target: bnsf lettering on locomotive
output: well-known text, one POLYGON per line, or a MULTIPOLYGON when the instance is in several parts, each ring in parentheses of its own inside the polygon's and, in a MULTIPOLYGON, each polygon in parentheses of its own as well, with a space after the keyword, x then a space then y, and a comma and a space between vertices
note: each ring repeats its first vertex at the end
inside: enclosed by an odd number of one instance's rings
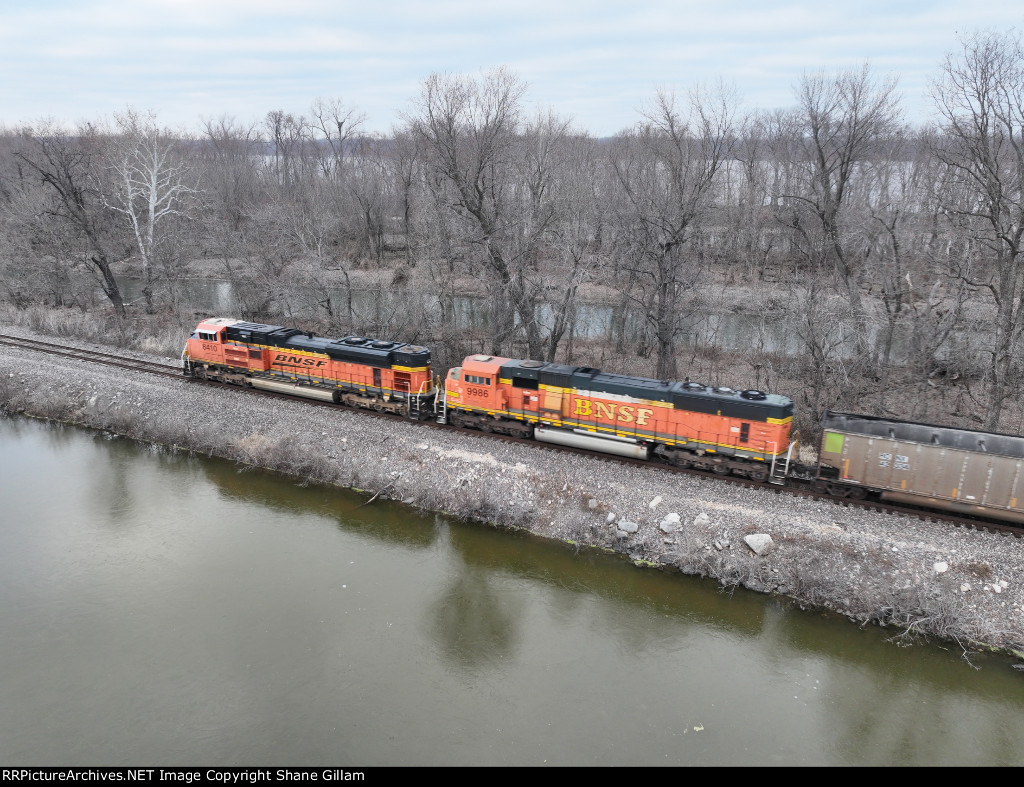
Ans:
POLYGON ((629 405, 617 405, 613 403, 608 403, 583 399, 576 399, 573 415, 584 417, 592 417, 596 420, 618 421, 624 423, 631 423, 635 422, 638 427, 646 425, 654 413, 653 409, 636 407, 629 405))
POLYGON ((278 353, 274 359, 276 363, 319 367, 325 365, 326 361, 309 357, 295 356, 282 353, 278 353))

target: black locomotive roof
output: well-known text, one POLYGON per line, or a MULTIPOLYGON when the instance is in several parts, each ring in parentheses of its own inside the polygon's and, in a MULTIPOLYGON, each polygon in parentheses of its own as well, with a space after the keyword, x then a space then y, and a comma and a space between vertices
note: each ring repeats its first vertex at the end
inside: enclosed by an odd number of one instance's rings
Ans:
POLYGON ((296 350, 326 354, 334 360, 380 367, 402 366, 421 367, 430 365, 430 350, 420 346, 353 336, 337 339, 329 339, 291 328, 247 322, 240 322, 226 327, 226 335, 228 340, 278 347, 284 350, 296 350))
POLYGON ((674 408, 751 420, 782 419, 792 416, 794 403, 787 397, 757 392, 757 398, 746 398, 741 392, 726 388, 714 388, 697 383, 668 381, 609 373, 588 367, 577 367, 533 361, 511 360, 501 366, 500 377, 537 380, 540 384, 672 403, 674 408))
POLYGON ((963 450, 1019 458, 1024 457, 1024 437, 1009 434, 993 433, 871 416, 825 411, 822 420, 823 428, 839 432, 932 445, 938 445, 963 450))

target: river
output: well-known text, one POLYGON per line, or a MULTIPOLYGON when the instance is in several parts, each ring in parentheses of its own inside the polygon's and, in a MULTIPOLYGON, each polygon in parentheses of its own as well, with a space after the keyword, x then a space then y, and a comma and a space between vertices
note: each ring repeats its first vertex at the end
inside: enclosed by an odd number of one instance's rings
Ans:
POLYGON ((301 486, 289 478, 97 433, 24 419, 0 419, 0 665, 0 761, 6 766, 131 766, 712 765, 1024 765, 1024 677, 1002 656, 975 656, 969 665, 954 646, 896 646, 889 630, 858 627, 837 616, 802 611, 779 599, 743 591, 725 592, 713 582, 638 567, 619 557, 438 516, 345 490, 301 486))
MULTIPOLYGON (((266 292, 251 284, 238 285, 227 280, 205 279, 180 279, 173 282, 178 298, 196 308, 217 316, 240 316, 257 304, 265 303, 282 315, 279 319, 285 324, 313 315, 325 317, 320 302, 327 296, 336 315, 346 314, 348 294, 340 289, 324 291, 298 286, 276 291, 270 301, 266 292)), ((711 348, 733 351, 756 349, 763 352, 794 356, 802 354, 807 350, 801 338, 799 325, 777 313, 713 312, 701 310, 688 315, 683 324, 679 341, 680 347, 711 348)), ((643 315, 620 306, 580 302, 575 305, 576 315, 571 331, 577 339, 591 341, 613 340, 619 336, 627 346, 651 341, 643 338, 647 332, 643 315)), ((361 324, 406 325, 409 313, 433 313, 437 311, 436 297, 428 294, 403 292, 397 299, 394 294, 370 289, 352 289, 353 311, 361 324)), ((487 299, 461 294, 453 299, 453 320, 457 329, 485 332, 490 318, 487 299)), ((125 300, 139 304, 142 299, 142 280, 126 277, 119 280, 125 300)), ((829 342, 833 353, 847 353, 853 342, 837 327, 829 342)), ((555 319, 549 304, 541 303, 537 317, 539 324, 549 331, 555 319)), ((869 331, 873 341, 878 328, 869 331)))

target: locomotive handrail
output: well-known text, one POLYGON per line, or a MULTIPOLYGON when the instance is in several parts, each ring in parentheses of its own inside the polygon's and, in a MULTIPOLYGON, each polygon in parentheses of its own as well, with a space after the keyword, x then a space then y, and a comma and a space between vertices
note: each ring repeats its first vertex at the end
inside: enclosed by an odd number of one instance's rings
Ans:
MULTIPOLYGON (((773 450, 773 457, 769 477, 771 479, 778 479, 772 482, 779 483, 783 483, 789 474, 789 467, 792 460, 793 454, 798 445, 798 441, 793 439, 789 444, 785 457, 785 461, 782 467, 781 475, 776 473, 778 454, 773 450)), ((772 445, 777 447, 776 442, 772 445)))

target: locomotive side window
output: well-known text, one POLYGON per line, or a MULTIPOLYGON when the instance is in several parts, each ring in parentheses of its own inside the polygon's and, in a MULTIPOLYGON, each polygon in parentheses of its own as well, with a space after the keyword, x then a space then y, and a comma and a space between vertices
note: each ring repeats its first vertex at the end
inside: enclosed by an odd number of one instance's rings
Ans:
POLYGON ((464 381, 470 383, 489 386, 491 383, 491 378, 487 377, 483 377, 467 374, 464 377, 464 381))
POLYGON ((198 338, 203 341, 207 341, 214 342, 218 341, 217 334, 203 331, 198 331, 198 338))
POLYGON ((740 436, 739 443, 747 443, 749 438, 750 427, 749 423, 743 422, 745 423, 741 423, 740 436))

